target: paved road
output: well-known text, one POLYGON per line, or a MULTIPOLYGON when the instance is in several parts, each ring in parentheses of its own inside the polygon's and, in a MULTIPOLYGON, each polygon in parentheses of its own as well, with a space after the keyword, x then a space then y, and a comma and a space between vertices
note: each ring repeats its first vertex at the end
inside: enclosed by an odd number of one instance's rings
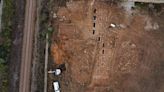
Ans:
POLYGON ((26 4, 25 17, 25 21, 23 42, 22 54, 21 69, 20 77, 19 92, 30 92, 30 83, 31 71, 32 51, 33 43, 35 23, 35 16, 36 4, 36 0, 26 0, 26 4))

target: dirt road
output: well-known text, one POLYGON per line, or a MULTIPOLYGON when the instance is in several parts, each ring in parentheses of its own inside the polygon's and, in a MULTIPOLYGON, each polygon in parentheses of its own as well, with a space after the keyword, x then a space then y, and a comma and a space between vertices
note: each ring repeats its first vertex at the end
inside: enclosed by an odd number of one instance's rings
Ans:
POLYGON ((22 57, 21 70, 20 77, 19 92, 30 92, 30 83, 31 69, 32 53, 33 35, 34 37, 33 33, 34 34, 35 18, 36 2, 36 0, 26 0, 26 4, 25 19, 24 33, 23 42, 22 57))

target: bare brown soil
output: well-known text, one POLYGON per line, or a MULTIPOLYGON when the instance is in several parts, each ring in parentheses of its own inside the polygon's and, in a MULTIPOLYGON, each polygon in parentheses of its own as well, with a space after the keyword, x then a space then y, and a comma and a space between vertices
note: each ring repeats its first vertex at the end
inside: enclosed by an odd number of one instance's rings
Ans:
MULTIPOLYGON (((60 7, 57 13, 58 21, 53 24, 54 28, 58 27, 58 34, 54 36, 52 47, 52 55, 54 58, 54 62, 56 66, 65 62, 67 70, 60 76, 58 78, 56 77, 50 76, 51 79, 59 79, 61 84, 61 88, 62 92, 163 92, 164 90, 164 35, 163 30, 164 24, 162 20, 164 13, 159 16, 150 16, 147 12, 143 15, 138 11, 132 16, 127 16, 126 12, 122 8, 115 4, 107 3, 104 1, 96 1, 93 6, 91 5, 92 1, 80 1, 75 1, 67 3, 66 7, 60 7), (155 30, 150 30, 146 31, 144 28, 146 24, 145 18, 150 18, 155 22, 159 23, 159 29, 155 30), (110 23, 121 24, 125 25, 125 28, 118 27, 114 28, 110 28, 110 23), (95 33, 93 33, 93 16, 96 16, 95 29, 95 33), (96 13, 93 12, 96 8, 96 13), (57 22, 58 26, 56 26, 57 22)), ((53 85, 51 80, 49 85, 53 85)))

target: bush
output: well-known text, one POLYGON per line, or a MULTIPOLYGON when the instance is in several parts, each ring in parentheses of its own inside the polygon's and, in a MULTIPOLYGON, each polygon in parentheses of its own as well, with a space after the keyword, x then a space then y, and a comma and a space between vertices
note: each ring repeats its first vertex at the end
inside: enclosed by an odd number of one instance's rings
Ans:
POLYGON ((135 1, 135 5, 137 8, 144 9, 148 7, 148 3, 136 2, 135 1))

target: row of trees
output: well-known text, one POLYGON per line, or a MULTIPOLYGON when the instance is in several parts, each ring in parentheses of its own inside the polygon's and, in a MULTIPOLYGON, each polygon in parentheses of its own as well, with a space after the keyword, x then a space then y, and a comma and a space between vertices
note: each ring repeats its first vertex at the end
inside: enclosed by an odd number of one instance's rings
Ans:
POLYGON ((10 55, 11 45, 12 41, 11 41, 12 25, 12 18, 14 13, 13 0, 4 0, 3 5, 2 23, 2 33, 1 31, 0 36, 3 40, 2 44, 0 44, 0 83, 1 81, 0 86, 0 92, 8 92, 8 63, 10 55))

